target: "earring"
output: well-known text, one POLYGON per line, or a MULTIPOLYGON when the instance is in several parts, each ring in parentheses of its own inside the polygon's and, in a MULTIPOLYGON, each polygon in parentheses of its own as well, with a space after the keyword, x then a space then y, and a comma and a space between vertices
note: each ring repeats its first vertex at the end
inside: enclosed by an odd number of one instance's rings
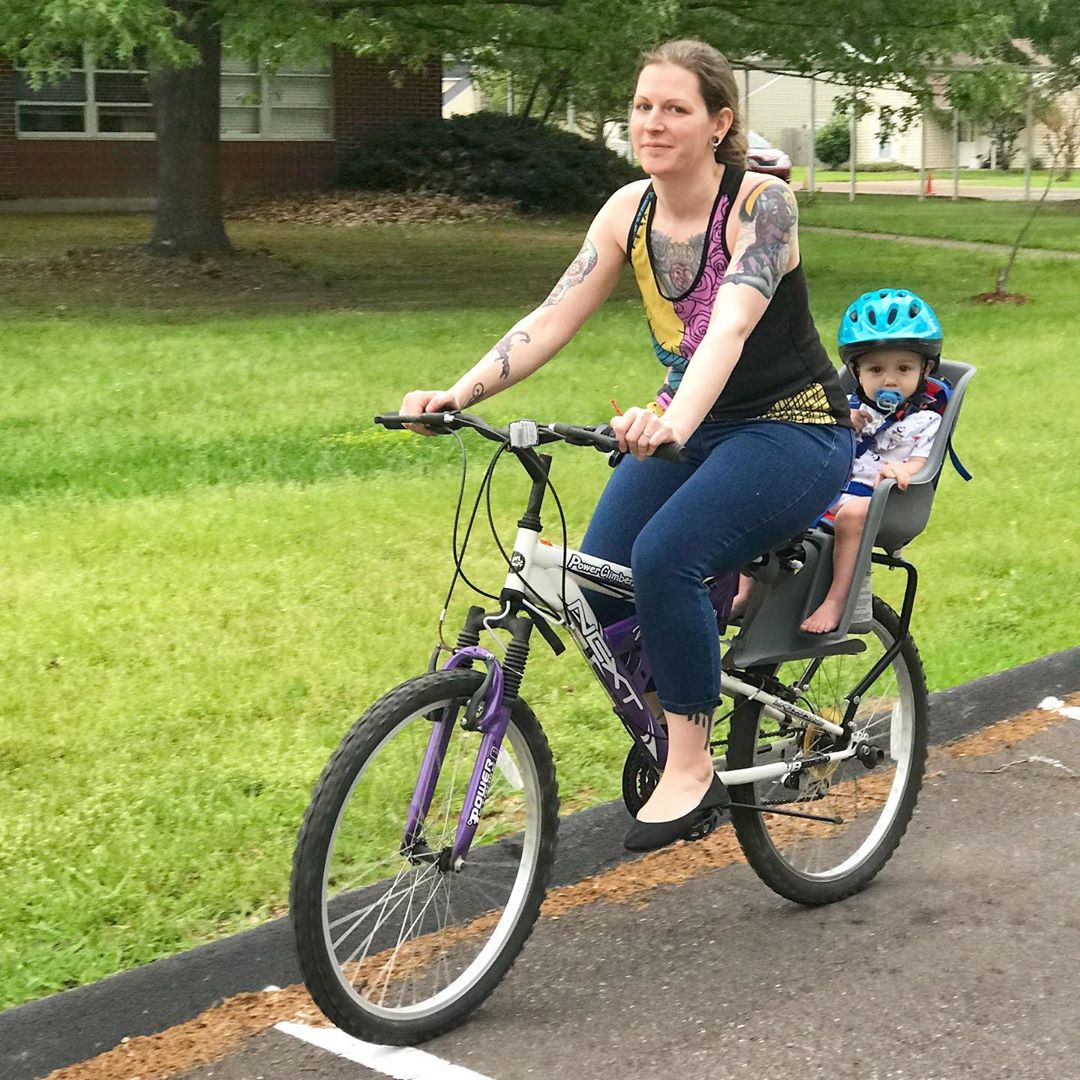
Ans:
POLYGON ((712 148, 715 150, 719 148, 723 139, 715 135, 712 139, 712 148))

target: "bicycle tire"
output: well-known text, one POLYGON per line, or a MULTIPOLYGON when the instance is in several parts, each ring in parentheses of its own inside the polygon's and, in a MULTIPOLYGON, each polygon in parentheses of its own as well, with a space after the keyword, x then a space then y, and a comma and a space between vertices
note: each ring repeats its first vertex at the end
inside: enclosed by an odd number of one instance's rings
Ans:
MULTIPOLYGON (((799 773, 795 789, 776 780, 730 787, 733 803, 774 804, 781 808, 822 814, 847 812, 843 827, 732 807, 731 817, 743 854, 759 878, 776 893, 802 905, 820 905, 841 900, 865 888, 892 856, 911 820, 924 774, 928 740, 928 701, 922 661, 909 634, 893 662, 862 696, 856 717, 878 745, 885 744, 888 759, 871 771, 856 761, 799 773)), ((867 653, 829 658, 820 666, 798 701, 830 720, 843 717, 843 693, 852 689, 899 633, 899 617, 889 605, 875 595, 867 653), (832 670, 841 674, 819 678, 818 674, 832 670)), ((783 751, 781 744, 824 750, 819 729, 780 724, 766 716, 761 704, 741 698, 735 703, 728 749, 729 768, 747 768, 783 751)), ((785 683, 796 664, 791 663, 767 670, 785 683)))
POLYGON ((504 741, 503 761, 509 756, 522 786, 517 799, 510 765, 496 767, 476 840, 460 873, 440 870, 436 862, 417 865, 401 851, 404 821, 419 765, 414 749, 426 746, 432 722, 451 723, 452 733, 425 828, 442 818, 443 838, 451 841, 481 735, 464 731, 456 721, 460 710, 482 683, 483 672, 458 669, 424 675, 403 683, 376 702, 345 736, 317 783, 299 834, 294 855, 290 903, 295 941, 304 981, 315 1003, 333 1023, 356 1038, 401 1046, 423 1041, 457 1026, 491 994, 521 951, 537 919, 555 857, 558 823, 558 792, 552 756, 542 728, 524 700, 515 703, 504 741), (340 943, 362 925, 360 933, 370 932, 363 957, 347 956, 340 943), (379 851, 379 860, 365 873, 358 855, 370 849, 379 851), (346 815, 359 796, 361 825, 358 830, 346 815), (388 923, 409 895, 400 931, 388 923), (457 790, 458 769, 447 779, 451 761, 465 762, 461 788, 457 790), (501 909, 490 895, 503 883, 508 892, 501 909), (413 921, 413 892, 423 899, 423 888, 430 893, 413 921), (418 998, 416 987, 425 979, 438 986, 418 998), (379 841, 374 819, 382 811, 385 839, 379 841), (340 956, 333 937, 353 918, 357 920, 339 939, 340 956), (517 854, 521 864, 508 872, 503 867, 517 854), (385 1000, 392 987, 398 1004, 385 1000), (412 986, 412 1000, 407 1002, 405 986, 412 986))

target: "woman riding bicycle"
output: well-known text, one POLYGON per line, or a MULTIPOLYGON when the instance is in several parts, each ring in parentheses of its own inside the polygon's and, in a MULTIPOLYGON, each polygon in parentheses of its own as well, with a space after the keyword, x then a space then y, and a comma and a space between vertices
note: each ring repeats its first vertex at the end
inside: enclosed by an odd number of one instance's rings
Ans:
MULTIPOLYGON (((713 712, 719 701, 720 658, 715 616, 703 579, 736 569, 805 528, 830 504, 849 478, 854 442, 847 401, 811 319, 798 242, 796 200, 784 182, 744 170, 746 149, 734 76, 723 54, 702 42, 677 40, 645 53, 639 65, 630 123, 631 141, 648 178, 617 190, 595 217, 579 253, 545 301, 520 321, 448 391, 413 390, 402 399, 401 414, 463 409, 527 377, 554 356, 612 291, 625 260, 631 263, 640 287, 656 355, 669 370, 664 386, 650 408, 631 408, 610 422, 621 449, 628 452, 609 479, 583 541, 583 551, 633 569, 636 607, 669 737, 666 769, 625 840, 635 851, 659 847, 683 837, 701 810, 726 805, 727 793, 716 778, 709 748, 713 712), (651 457, 666 441, 686 446, 684 464, 651 457)), ((603 624, 630 614, 625 601, 590 592, 590 601, 603 624)))

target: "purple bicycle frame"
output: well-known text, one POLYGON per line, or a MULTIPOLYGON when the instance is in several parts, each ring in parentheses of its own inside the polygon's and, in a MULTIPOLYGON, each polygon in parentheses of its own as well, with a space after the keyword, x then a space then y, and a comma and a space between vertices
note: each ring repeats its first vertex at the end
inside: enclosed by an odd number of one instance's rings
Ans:
MULTIPOLYGON (((473 840, 510 718, 510 710, 503 705, 503 670, 496 657, 487 650, 480 647, 468 647, 456 652, 446 663, 444 670, 454 669, 467 661, 478 660, 493 668, 493 677, 478 727, 483 736, 458 823, 451 855, 452 865, 465 856, 473 840)), ((455 716, 449 716, 432 722, 432 729, 410 805, 402 847, 408 848, 416 839, 430 807, 453 729, 455 716)))
MULTIPOLYGON (((643 698, 651 681, 651 667, 642 645, 638 618, 636 614, 602 629, 602 643, 581 633, 579 639, 588 660, 610 696, 618 715, 632 735, 651 752, 661 770, 666 762, 667 734, 643 698)), ((492 680, 478 727, 482 738, 457 826, 450 862, 455 869, 468 852, 478 826, 510 718, 510 711, 503 703, 504 678, 501 664, 491 652, 476 645, 455 652, 443 669, 451 670, 468 661, 481 661, 492 670, 492 680)), ((454 725, 454 715, 450 715, 434 721, 410 804, 402 848, 408 849, 418 837, 432 801, 454 725)), ((738 574, 719 575, 708 591, 720 625, 726 623, 738 583, 738 574)))
MULTIPOLYGON (((668 744, 666 730, 645 703, 644 695, 651 688, 652 670, 641 640, 639 618, 634 615, 602 628, 602 634, 611 655, 611 665, 589 655, 594 670, 607 690, 617 713, 632 736, 650 752, 661 771, 665 767, 668 744), (634 692, 627 693, 627 686, 634 692)), ((726 624, 738 586, 738 573, 718 575, 709 588, 709 598, 717 617, 718 629, 726 624)))

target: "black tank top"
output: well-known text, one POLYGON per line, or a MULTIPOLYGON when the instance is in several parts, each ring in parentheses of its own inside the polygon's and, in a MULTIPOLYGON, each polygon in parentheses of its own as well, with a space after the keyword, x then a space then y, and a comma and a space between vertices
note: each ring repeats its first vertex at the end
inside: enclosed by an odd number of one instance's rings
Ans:
MULTIPOLYGON (((721 394, 705 419, 778 419, 792 422, 852 426, 846 397, 812 320, 802 263, 784 275, 765 312, 745 342, 744 349, 721 394)), ((674 395, 708 324, 716 294, 731 257, 725 237, 729 215, 733 212, 745 170, 726 166, 710 216, 701 264, 691 287, 677 298, 663 295, 653 268, 650 239, 656 196, 651 184, 643 195, 629 232, 626 252, 638 282, 656 355, 668 369, 668 376, 656 399, 666 405, 674 395)))

